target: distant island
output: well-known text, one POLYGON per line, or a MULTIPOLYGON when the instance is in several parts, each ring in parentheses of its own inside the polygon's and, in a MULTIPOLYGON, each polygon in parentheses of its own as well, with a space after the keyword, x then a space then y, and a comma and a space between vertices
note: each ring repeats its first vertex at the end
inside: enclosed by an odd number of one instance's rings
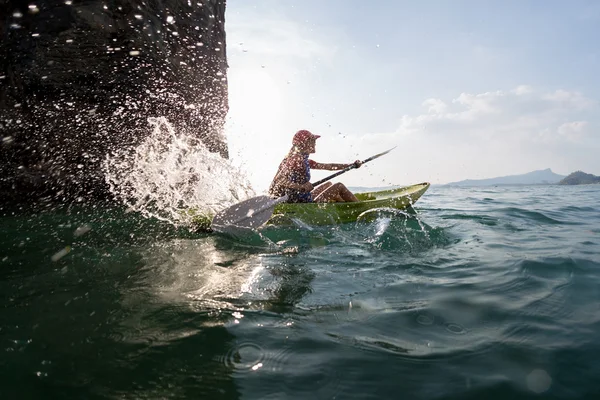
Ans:
POLYGON ((557 183, 560 185, 572 185, 593 184, 600 184, 600 176, 596 176, 592 174, 588 174, 581 171, 577 171, 572 173, 557 183))
POLYGON ((446 186, 484 186, 507 185, 538 185, 557 184, 566 178, 565 176, 554 173, 549 167, 548 169, 534 171, 524 174, 476 180, 469 179, 461 181, 446 184, 446 186))
MULTIPOLYGON (((470 179, 444 184, 437 184, 431 186, 457 186, 461 187, 478 186, 498 186, 521 185, 572 185, 595 184, 600 184, 600 176, 597 176, 579 171, 574 172, 566 176, 554 173, 549 167, 548 169, 533 171, 525 174, 475 180, 470 179)), ((397 188, 404 185, 393 185, 382 187, 367 187, 359 186, 349 187, 350 191, 357 192, 373 191, 397 188)))
POLYGON ((600 177, 580 171, 573 172, 567 176, 556 174, 549 168, 547 169, 535 171, 524 174, 476 180, 470 179, 446 184, 445 186, 488 186, 511 185, 553 185, 551 184, 566 185, 600 184, 600 177))

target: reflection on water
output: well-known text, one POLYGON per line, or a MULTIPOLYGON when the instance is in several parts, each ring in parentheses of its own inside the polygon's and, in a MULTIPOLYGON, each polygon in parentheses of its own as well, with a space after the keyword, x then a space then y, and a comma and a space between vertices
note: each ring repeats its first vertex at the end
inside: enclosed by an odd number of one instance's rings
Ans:
POLYGON ((309 269, 293 261, 298 247, 286 245, 257 247, 251 246, 246 243, 240 244, 227 238, 215 236, 204 240, 178 239, 154 245, 143 253, 144 272, 139 276, 140 284, 152 290, 165 301, 186 301, 194 310, 211 310, 263 309, 283 305, 292 305, 299 301, 305 293, 310 291, 310 283, 314 274, 309 269))

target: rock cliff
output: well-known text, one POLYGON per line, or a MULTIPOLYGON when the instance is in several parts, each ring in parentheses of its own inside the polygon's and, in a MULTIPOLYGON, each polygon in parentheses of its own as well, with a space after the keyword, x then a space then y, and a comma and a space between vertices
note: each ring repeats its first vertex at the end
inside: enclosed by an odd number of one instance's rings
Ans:
POLYGON ((34 1, 8 0, 0 3, 0 138, 0 203, 29 200, 43 197, 66 201, 82 197, 104 197, 108 194, 100 166, 107 153, 116 148, 135 145, 148 133, 147 117, 164 116, 177 128, 200 140, 212 151, 228 157, 227 147, 222 131, 227 110, 226 52, 224 23, 226 0, 115 0, 108 2, 97 0, 40 0, 34 1))

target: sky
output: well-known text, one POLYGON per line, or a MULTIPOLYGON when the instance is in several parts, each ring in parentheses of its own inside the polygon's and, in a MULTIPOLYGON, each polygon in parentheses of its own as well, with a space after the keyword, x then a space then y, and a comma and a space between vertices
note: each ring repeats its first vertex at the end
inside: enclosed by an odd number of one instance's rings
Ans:
MULTIPOLYGON (((437 184, 518 174, 549 168, 563 176, 578 170, 600 176, 600 2, 592 1, 419 1, 381 0, 372 2, 351 0, 227 0, 226 25, 230 109, 226 130, 232 161, 240 165, 258 192, 267 190, 281 160, 290 149, 293 133, 302 128, 322 136, 317 142, 317 152, 310 157, 319 162, 350 163, 398 146, 389 154, 335 179, 351 186, 371 187, 429 182, 437 184)), ((331 171, 313 171, 313 181, 329 175, 331 171)))

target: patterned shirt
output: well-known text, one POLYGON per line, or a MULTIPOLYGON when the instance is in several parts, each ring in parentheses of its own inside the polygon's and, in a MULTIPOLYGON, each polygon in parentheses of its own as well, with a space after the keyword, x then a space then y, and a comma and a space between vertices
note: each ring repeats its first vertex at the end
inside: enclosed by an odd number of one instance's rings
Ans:
POLYGON ((277 173, 270 187, 269 192, 272 197, 281 197, 288 194, 288 202, 313 202, 311 193, 289 188, 282 185, 278 182, 281 180, 298 184, 303 184, 310 181, 310 169, 317 164, 308 158, 309 154, 293 153, 284 158, 279 167, 277 173))

